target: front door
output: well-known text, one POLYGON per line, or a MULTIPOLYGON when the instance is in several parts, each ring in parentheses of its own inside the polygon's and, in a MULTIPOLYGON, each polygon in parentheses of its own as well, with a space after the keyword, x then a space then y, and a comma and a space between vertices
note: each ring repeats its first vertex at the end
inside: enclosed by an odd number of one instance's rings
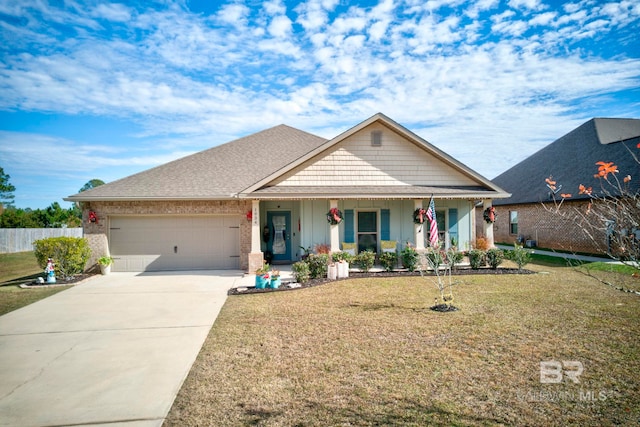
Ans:
POLYGON ((368 250, 377 253, 378 241, 378 236, 377 211, 359 211, 357 215, 357 232, 358 252, 366 251, 368 250))
POLYGON ((269 211, 267 214, 267 224, 270 232, 267 244, 267 250, 271 252, 272 256, 272 261, 277 262, 291 261, 291 215, 290 211, 269 211))

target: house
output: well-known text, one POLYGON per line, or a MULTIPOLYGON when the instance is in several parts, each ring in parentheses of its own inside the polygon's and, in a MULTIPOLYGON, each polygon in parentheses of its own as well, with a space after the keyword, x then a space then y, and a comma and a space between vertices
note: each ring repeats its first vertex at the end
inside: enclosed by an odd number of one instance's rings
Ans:
POLYGON ((378 113, 329 141, 283 124, 71 196, 64 200, 82 203, 84 231, 96 258, 107 253, 115 258, 114 271, 131 271, 189 269, 241 269, 252 271, 261 266, 265 253, 273 263, 295 261, 303 254, 301 249, 327 243, 333 252, 352 247, 354 251, 369 249, 377 252, 390 244, 400 250, 407 241, 423 249, 430 229, 414 223, 413 213, 434 198, 440 239, 448 245, 453 241, 461 248, 468 248, 474 237, 474 205, 480 199, 488 206, 493 199, 510 196, 496 185, 383 114, 378 113), (341 215, 339 224, 331 225, 328 216, 332 209, 341 215))
POLYGON ((580 184, 593 188, 595 194, 599 191, 601 182, 593 175, 598 172, 597 161, 613 162, 620 171, 620 179, 628 174, 632 175, 630 191, 638 191, 640 176, 638 163, 633 156, 638 154, 637 145, 640 140, 640 119, 593 118, 493 179, 494 183, 509 192, 511 197, 494 201, 497 217, 494 226, 494 237, 497 242, 512 243, 516 240, 540 247, 591 253, 600 253, 605 246, 607 237, 604 232, 595 236, 596 244, 586 236, 577 222, 563 219, 548 210, 554 207, 554 200, 562 200, 561 194, 571 194, 571 198, 565 198, 562 204, 562 210, 576 209, 581 212, 586 212, 590 196, 578 192, 580 184), (554 190, 544 180, 550 177, 556 184, 554 190))

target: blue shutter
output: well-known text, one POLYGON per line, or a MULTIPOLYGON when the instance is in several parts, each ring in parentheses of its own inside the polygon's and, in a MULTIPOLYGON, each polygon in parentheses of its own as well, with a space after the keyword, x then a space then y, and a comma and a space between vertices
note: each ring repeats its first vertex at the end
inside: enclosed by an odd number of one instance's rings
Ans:
POLYGON ((390 210, 388 209, 381 209, 380 213, 381 219, 380 232, 381 230, 381 240, 390 240, 390 210))
POLYGON ((454 208, 453 209, 449 209, 449 234, 450 240, 454 238, 458 245, 459 244, 458 235, 458 210, 454 208))
POLYGON ((355 236, 354 227, 354 211, 351 209, 344 211, 344 243, 355 243, 354 234, 355 236))

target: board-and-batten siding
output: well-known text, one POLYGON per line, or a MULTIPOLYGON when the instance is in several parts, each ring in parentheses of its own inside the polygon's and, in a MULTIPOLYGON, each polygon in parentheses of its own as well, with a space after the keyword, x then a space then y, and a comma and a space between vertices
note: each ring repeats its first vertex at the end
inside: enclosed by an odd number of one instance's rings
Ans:
POLYGON ((300 186, 319 185, 374 185, 378 186, 393 185, 456 185, 477 185, 477 183, 457 170, 444 163, 439 159, 382 125, 372 125, 354 134, 338 144, 321 157, 311 159, 276 181, 275 185, 300 186), (376 147, 371 145, 371 131, 382 131, 382 146, 376 147))

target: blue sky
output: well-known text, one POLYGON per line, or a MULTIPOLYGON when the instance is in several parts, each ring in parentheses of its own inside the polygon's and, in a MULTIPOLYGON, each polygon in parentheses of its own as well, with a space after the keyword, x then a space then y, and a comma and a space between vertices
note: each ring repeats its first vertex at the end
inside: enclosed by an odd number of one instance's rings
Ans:
POLYGON ((275 1, 144 1, 113 3, 97 1, 0 0, 0 165, 16 187, 16 207, 42 208, 67 196, 75 193, 94 177, 109 182, 186 155, 283 123, 330 139, 377 112, 385 114, 490 179, 593 117, 640 117, 640 2, 510 0, 372 1, 312 0, 305 2, 275 1))

